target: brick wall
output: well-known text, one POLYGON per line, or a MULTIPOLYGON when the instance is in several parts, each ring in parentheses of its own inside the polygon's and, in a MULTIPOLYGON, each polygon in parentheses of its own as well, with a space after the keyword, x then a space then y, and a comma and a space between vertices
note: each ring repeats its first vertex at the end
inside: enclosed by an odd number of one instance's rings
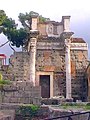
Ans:
POLYGON ((71 69, 72 83, 72 95, 73 99, 75 96, 77 99, 81 99, 85 100, 86 97, 87 99, 87 88, 86 83, 87 85, 87 79, 85 79, 85 72, 88 65, 88 63, 87 59, 88 59, 87 55, 87 51, 80 50, 76 51, 78 50, 74 50, 72 51, 71 52, 71 69))

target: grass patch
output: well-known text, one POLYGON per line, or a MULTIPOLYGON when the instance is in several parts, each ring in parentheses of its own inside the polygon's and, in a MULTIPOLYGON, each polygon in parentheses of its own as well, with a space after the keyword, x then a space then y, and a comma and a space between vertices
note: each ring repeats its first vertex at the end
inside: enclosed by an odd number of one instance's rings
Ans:
POLYGON ((25 104, 27 105, 23 105, 19 106, 19 107, 16 111, 16 115, 22 115, 23 117, 27 116, 31 118, 33 118, 36 114, 37 116, 38 109, 39 111, 39 106, 31 104, 25 104))
POLYGON ((87 104, 83 103, 64 103, 60 105, 59 104, 59 108, 64 109, 68 109, 66 110, 73 109, 77 109, 90 110, 90 104, 86 103, 87 104))

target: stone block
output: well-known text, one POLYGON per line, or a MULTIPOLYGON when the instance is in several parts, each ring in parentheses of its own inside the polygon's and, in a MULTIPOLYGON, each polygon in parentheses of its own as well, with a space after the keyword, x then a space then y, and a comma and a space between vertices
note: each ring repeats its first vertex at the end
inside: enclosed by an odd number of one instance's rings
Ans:
POLYGON ((20 87, 25 87, 26 86, 26 82, 19 81, 15 84, 20 87))
POLYGON ((26 86, 24 90, 27 91, 33 91, 33 87, 31 86, 26 86))
POLYGON ((28 104, 29 104, 29 97, 25 98, 23 98, 23 103, 28 104))
POLYGON ((54 71, 55 70, 55 66, 51 66, 47 65, 49 66, 44 66, 43 70, 46 71, 54 71))
POLYGON ((14 92, 12 91, 17 91, 17 86, 11 85, 7 85, 3 86, 4 91, 9 92, 7 91, 14 92))
POLYGON ((34 97, 41 97, 41 94, 36 92, 36 94, 34 91, 33 96, 34 97))
POLYGON ((33 104, 40 105, 41 103, 41 98, 37 97, 34 97, 33 100, 33 104))
POLYGON ((23 92, 22 95, 22 97, 26 97, 25 98, 29 97, 29 94, 25 92, 23 92))
POLYGON ((29 97, 33 97, 33 92, 31 91, 26 91, 29 97))
POLYGON ((8 102, 13 103, 18 103, 18 99, 16 98, 10 98, 10 101, 8 102))
POLYGON ((34 88, 33 86, 33 91, 40 91, 41 89, 41 87, 39 86, 35 86, 34 88))
POLYGON ((30 98, 29 96, 29 104, 33 104, 33 98, 30 98))
POLYGON ((5 97, 4 95, 3 102, 4 103, 9 103, 10 99, 9 97, 5 97))
POLYGON ((7 97, 13 97, 14 96, 13 92, 6 92, 3 94, 7 97))
POLYGON ((13 97, 17 97, 15 98, 20 97, 21 97, 21 94, 17 91, 18 92, 13 92, 13 97))
POLYGON ((83 53, 82 51, 78 51, 78 59, 79 61, 83 61, 83 56, 84 58, 83 53))
POLYGON ((46 52, 45 50, 43 54, 44 58, 44 59, 48 59, 50 57, 51 53, 52 52, 48 51, 46 52))
POLYGON ((18 101, 21 103, 24 103, 24 101, 23 97, 19 98, 18 97, 18 101))
POLYGON ((71 75, 74 76, 76 75, 76 68, 75 61, 71 61, 71 75))
POLYGON ((26 82, 26 86, 27 86, 32 88, 33 87, 31 82, 26 82))

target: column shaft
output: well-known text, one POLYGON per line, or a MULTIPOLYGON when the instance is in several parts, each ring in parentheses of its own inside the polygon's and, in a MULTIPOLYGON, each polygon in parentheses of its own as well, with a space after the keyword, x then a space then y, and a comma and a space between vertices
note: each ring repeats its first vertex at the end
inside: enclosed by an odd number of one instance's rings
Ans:
POLYGON ((34 83, 33 84, 34 87, 35 85, 35 68, 36 54, 36 45, 37 39, 35 38, 31 38, 30 42, 31 40, 30 51, 30 82, 34 83))
POLYGON ((66 69, 66 98, 69 99, 71 98, 71 67, 70 54, 70 45, 67 41, 66 44, 66 53, 65 57, 66 69))

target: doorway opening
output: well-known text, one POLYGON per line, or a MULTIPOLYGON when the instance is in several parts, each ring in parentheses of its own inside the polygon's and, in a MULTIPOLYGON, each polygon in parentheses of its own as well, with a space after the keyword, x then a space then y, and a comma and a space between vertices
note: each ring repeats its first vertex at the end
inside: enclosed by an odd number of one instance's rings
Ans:
POLYGON ((40 75, 39 78, 40 76, 39 81, 39 83, 41 87, 41 97, 44 98, 50 98, 50 75, 40 75))

